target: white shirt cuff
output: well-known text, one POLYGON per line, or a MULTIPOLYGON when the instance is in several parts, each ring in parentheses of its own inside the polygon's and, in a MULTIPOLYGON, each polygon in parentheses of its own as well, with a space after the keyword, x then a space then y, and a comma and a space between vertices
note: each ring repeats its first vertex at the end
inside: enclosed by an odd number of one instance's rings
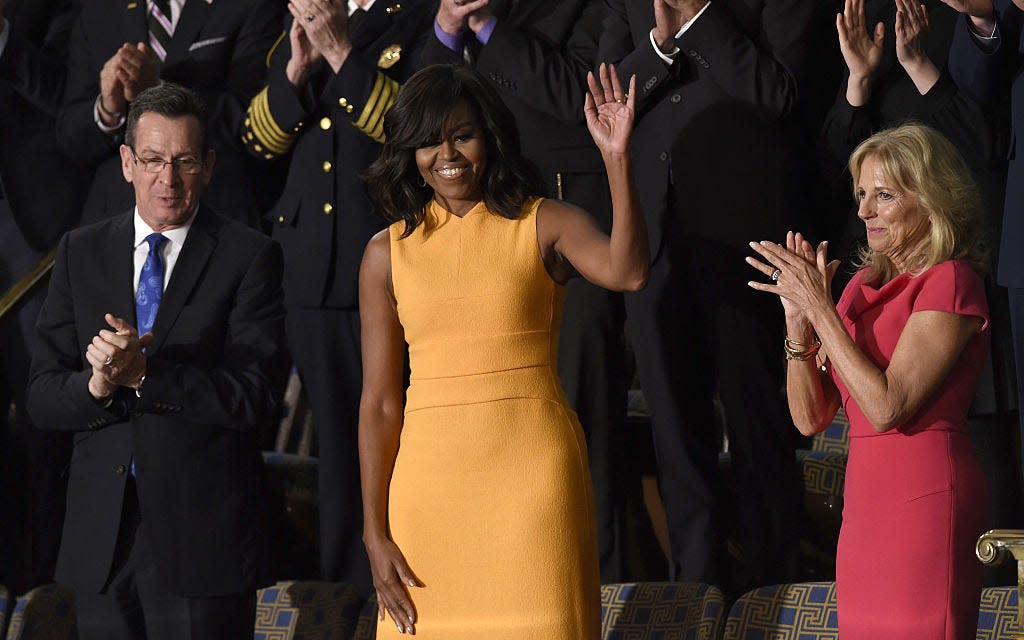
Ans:
MULTIPOLYGON (((679 51, 679 47, 675 47, 672 51, 667 53, 663 52, 658 46, 654 38, 654 31, 653 28, 649 34, 650 41, 657 55, 667 64, 671 65, 679 51)), ((709 0, 691 19, 684 23, 678 32, 676 33, 675 38, 681 37, 707 9, 711 3, 709 0)))
POLYGON ((100 116, 99 108, 100 96, 97 96, 93 110, 94 122, 101 131, 108 134, 112 134, 118 132, 124 125, 126 121, 126 117, 123 113, 116 124, 112 126, 108 126, 104 124, 100 116))

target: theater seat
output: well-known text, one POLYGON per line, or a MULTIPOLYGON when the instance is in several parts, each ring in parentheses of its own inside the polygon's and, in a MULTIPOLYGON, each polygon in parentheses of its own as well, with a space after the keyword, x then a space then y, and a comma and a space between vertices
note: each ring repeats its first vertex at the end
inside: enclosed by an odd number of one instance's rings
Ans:
POLYGON ((1018 588, 1014 586, 988 587, 983 589, 980 603, 977 636, 977 640, 1003 640, 1017 637, 1021 631, 1018 627, 1018 588))
POLYGON ((768 637, 774 640, 838 640, 838 624, 834 582, 806 582, 765 587, 744 594, 733 604, 726 621, 723 640, 763 640, 768 637))
POLYGON ((699 640, 717 640, 725 611, 724 599, 717 587, 696 583, 641 582, 602 585, 602 640, 670 640, 674 639, 699 640))
POLYGON ((285 581, 257 591, 257 613, 254 638, 258 640, 294 640, 315 638, 319 640, 346 640, 351 636, 363 600, 354 588, 346 584, 327 582, 297 582, 285 581))
POLYGON ((814 436, 811 441, 811 450, 816 451, 839 454, 845 456, 849 453, 849 433, 850 425, 843 409, 839 409, 836 415, 826 429, 814 436))
POLYGON ((11 618, 6 640, 69 640, 75 636, 75 625, 74 594, 69 588, 54 584, 38 587, 17 599, 11 618))

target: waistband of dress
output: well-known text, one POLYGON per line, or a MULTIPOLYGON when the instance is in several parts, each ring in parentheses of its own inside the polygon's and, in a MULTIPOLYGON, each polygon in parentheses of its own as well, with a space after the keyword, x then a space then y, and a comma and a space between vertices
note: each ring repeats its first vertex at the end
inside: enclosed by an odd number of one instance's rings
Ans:
POLYGON ((419 409, 489 402, 497 400, 529 398, 557 402, 565 401, 558 377, 549 365, 518 368, 467 375, 426 378, 412 378, 406 395, 406 413, 419 409))

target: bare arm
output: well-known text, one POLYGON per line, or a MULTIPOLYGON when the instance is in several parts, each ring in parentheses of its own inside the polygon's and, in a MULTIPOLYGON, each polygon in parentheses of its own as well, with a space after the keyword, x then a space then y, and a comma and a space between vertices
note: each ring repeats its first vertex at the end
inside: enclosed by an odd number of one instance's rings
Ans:
POLYGON ((390 279, 390 254, 389 233, 386 228, 371 239, 364 253, 359 276, 359 300, 361 329, 363 385, 359 411, 359 455, 364 517, 363 539, 370 559, 374 585, 377 591, 380 620, 389 612, 400 631, 413 632, 416 614, 406 587, 419 586, 401 552, 390 538, 387 519, 389 486, 398 450, 403 421, 404 395, 403 391, 404 331, 399 321, 390 279))
POLYGON ((815 265, 772 242, 752 246, 772 265, 783 271, 776 285, 750 283, 753 288, 781 295, 802 309, 827 352, 832 365, 875 430, 881 432, 900 426, 915 415, 947 377, 971 338, 982 328, 983 320, 979 317, 940 311, 922 310, 911 314, 900 336, 888 366, 882 369, 869 359, 851 339, 832 304, 828 290, 820 285, 827 266, 826 247, 818 246, 815 265))
POLYGON ((538 212, 541 249, 546 259, 552 254, 565 258, 587 279, 597 285, 613 291, 634 291, 644 288, 649 274, 650 259, 645 221, 640 210, 628 149, 635 104, 635 76, 630 83, 628 99, 624 95, 613 65, 600 66, 601 85, 591 73, 589 77, 590 91, 586 99, 586 112, 588 127, 602 155, 607 172, 612 202, 612 228, 610 237, 604 234, 586 212, 560 202, 545 201, 538 212))

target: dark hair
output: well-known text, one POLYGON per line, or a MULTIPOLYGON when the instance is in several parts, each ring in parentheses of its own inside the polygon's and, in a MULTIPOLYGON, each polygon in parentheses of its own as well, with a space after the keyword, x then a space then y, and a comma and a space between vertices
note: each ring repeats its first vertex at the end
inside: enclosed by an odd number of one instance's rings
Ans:
POLYGON ((150 112, 173 118, 193 116, 198 120, 200 125, 204 151, 206 146, 207 134, 207 109, 205 103, 197 93, 186 87, 168 81, 140 92, 132 102, 128 112, 125 135, 125 144, 134 150, 135 130, 139 119, 145 113, 150 112))
POLYGON ((459 65, 434 65, 417 72, 404 84, 383 122, 385 142, 379 157, 364 174, 369 194, 383 217, 390 222, 405 221, 404 238, 423 222, 433 191, 423 184, 414 156, 417 149, 436 143, 451 111, 461 102, 468 104, 480 120, 487 158, 481 182, 483 200, 491 211, 509 219, 517 219, 527 199, 542 192, 543 187, 537 168, 522 155, 514 117, 494 89, 475 71, 459 65))

